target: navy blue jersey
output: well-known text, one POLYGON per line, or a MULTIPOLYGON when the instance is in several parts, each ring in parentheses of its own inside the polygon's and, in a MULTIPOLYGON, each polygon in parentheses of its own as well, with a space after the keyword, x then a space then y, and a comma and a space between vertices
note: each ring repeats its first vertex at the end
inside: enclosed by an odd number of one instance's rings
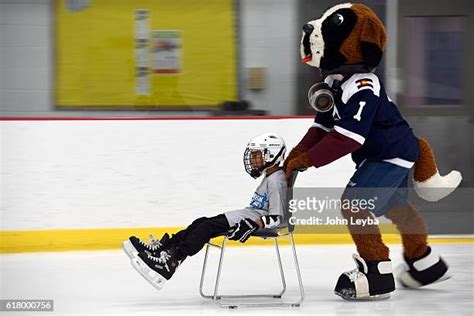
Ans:
MULTIPOLYGON (((352 153, 352 158, 358 166, 363 160, 380 161, 386 161, 410 169, 418 156, 418 141, 407 122, 403 119, 396 105, 390 100, 376 75, 372 73, 357 73, 342 81, 338 92, 335 96, 335 105, 332 111, 317 114, 313 125, 328 131, 333 130, 350 138, 363 145, 352 153)), ((333 87, 337 75, 327 76, 324 82, 333 87)))

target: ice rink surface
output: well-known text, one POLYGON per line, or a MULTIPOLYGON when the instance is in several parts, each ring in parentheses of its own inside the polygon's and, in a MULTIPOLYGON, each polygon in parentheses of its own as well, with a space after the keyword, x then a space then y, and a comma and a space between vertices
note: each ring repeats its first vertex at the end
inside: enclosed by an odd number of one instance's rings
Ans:
MULTIPOLYGON (((398 287, 390 299, 382 301, 349 302, 341 299, 333 294, 333 288, 340 273, 354 267, 351 256, 355 249, 352 245, 320 246, 297 246, 297 250, 306 294, 306 298, 301 307, 257 308, 224 309, 216 306, 213 301, 203 299, 198 291, 204 251, 186 260, 176 273, 173 279, 166 284, 162 291, 158 291, 149 284, 133 269, 127 256, 120 250, 106 251, 13 254, 1 255, 1 299, 53 299, 55 312, 41 312, 41 315, 81 314, 86 315, 108 314, 113 315, 230 315, 270 314, 275 315, 416 315, 424 314, 441 315, 473 315, 474 299, 474 244, 444 244, 433 246, 446 260, 450 267, 451 279, 419 290, 409 290, 398 287)), ((232 247, 227 249, 223 269, 222 281, 219 293, 224 294, 278 292, 281 286, 274 247, 232 247)), ((289 247, 282 246, 282 255, 287 281, 287 301, 297 297, 297 281, 289 247)), ((217 264, 218 250, 211 249, 207 282, 205 288, 208 292, 214 280, 217 264)), ((401 262, 401 246, 391 245, 391 257, 395 267, 401 262)), ((36 312, 31 313, 9 312, 1 315, 40 315, 36 312)))

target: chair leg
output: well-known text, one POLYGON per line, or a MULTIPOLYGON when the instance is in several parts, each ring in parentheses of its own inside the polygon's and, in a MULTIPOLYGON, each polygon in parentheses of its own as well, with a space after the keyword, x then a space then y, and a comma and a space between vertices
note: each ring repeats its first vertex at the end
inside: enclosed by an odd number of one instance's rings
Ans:
POLYGON ((226 242, 227 240, 227 236, 224 236, 223 242, 222 243, 220 257, 218 266, 218 270, 217 272, 215 285, 213 299, 214 300, 220 299, 221 298, 217 296, 219 285, 221 273, 223 262, 224 255, 226 242))
MULTIPOLYGON (((295 267, 298 279, 300 293, 300 297, 297 301, 293 302, 276 301, 272 302, 258 303, 251 303, 241 302, 229 303, 225 303, 219 299, 230 298, 239 298, 243 299, 260 297, 261 298, 267 297, 272 298, 282 298, 278 295, 227 295, 217 296, 216 304, 221 307, 231 308, 231 309, 243 307, 299 307, 303 301, 305 296, 299 265, 297 258, 296 250, 294 240, 291 232, 288 236, 290 239, 295 267)), ((285 279, 282 267, 280 254, 278 245, 276 242, 277 253, 279 264, 281 268, 282 283, 284 284, 284 288, 282 294, 286 289, 285 279)))
POLYGON ((285 293, 286 289, 286 284, 284 272, 281 260, 281 257, 279 249, 278 240, 277 238, 274 238, 275 247, 280 271, 281 279, 283 288, 279 295, 276 295, 273 297, 277 298, 281 298, 284 293, 285 293))
POLYGON ((207 266, 207 262, 209 251, 210 246, 208 243, 206 246, 205 254, 202 271, 200 282, 199 291, 201 296, 204 298, 210 299, 214 297, 213 296, 204 294, 203 290, 203 286, 204 282, 205 274, 207 266))
POLYGON ((262 298, 266 297, 271 298, 281 298, 286 290, 286 282, 279 249, 277 238, 275 238, 275 244, 280 272, 283 288, 280 294, 276 295, 263 294, 249 295, 218 295, 218 291, 223 263, 224 254, 227 237, 225 237, 220 247, 216 245, 210 244, 207 245, 205 254, 200 283, 200 295, 204 298, 213 299, 218 306, 230 308, 245 307, 273 307, 284 306, 299 307, 302 302, 303 302, 305 295, 297 257, 295 245, 292 233, 290 233, 289 236, 291 244, 294 262, 298 279, 300 294, 300 299, 293 303, 280 302, 256 303, 227 303, 221 302, 221 298, 255 298, 259 297, 262 298), (220 257, 218 267, 213 295, 208 295, 204 294, 203 289, 204 280, 207 266, 207 262, 210 245, 221 249, 220 257))
POLYGON ((292 231, 290 234, 291 249, 292 248, 294 262, 296 270, 299 285, 300 293, 300 298, 298 302, 292 303, 292 305, 290 306, 299 307, 302 302, 304 301, 305 295, 302 279, 299 266, 293 235, 292 231))

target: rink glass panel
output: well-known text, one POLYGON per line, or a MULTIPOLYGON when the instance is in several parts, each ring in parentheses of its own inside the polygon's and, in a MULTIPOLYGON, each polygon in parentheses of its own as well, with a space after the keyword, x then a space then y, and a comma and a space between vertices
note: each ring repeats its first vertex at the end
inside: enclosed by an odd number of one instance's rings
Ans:
POLYGON ((463 80, 465 73, 464 57, 465 51, 464 37, 465 33, 465 18, 460 16, 412 16, 404 18, 403 26, 406 31, 405 35, 407 43, 403 52, 406 65, 404 77, 405 82, 404 99, 404 104, 410 107, 428 106, 433 107, 445 106, 452 107, 458 107, 463 105, 463 80))

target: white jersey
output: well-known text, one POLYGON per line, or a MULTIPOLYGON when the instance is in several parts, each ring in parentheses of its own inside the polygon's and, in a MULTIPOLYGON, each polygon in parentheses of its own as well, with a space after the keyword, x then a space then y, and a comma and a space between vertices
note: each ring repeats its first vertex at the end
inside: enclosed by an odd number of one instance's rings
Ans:
POLYGON ((263 178, 262 181, 255 191, 248 206, 244 209, 226 212, 224 213, 231 227, 235 225, 245 218, 249 218, 255 221, 264 215, 278 215, 285 219, 288 207, 288 187, 284 171, 280 169, 280 170, 274 172, 270 175, 263 178))

